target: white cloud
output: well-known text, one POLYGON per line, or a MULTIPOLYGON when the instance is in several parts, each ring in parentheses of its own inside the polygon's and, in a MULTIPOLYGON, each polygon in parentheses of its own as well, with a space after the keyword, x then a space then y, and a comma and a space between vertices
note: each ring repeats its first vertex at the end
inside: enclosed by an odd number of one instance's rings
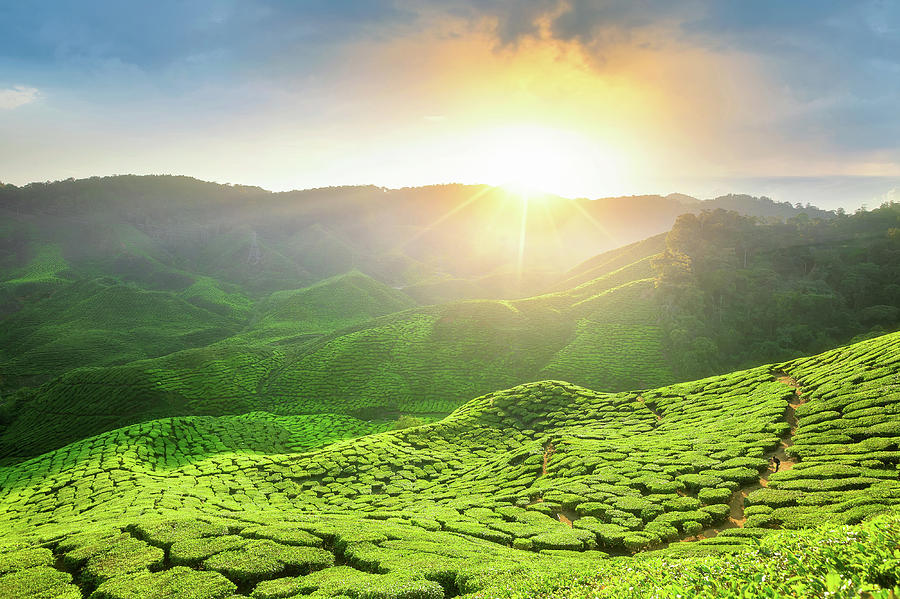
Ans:
POLYGON ((32 102, 36 100, 40 94, 38 89, 32 87, 22 86, 15 86, 5 89, 0 88, 0 110, 6 110, 13 109, 32 102))

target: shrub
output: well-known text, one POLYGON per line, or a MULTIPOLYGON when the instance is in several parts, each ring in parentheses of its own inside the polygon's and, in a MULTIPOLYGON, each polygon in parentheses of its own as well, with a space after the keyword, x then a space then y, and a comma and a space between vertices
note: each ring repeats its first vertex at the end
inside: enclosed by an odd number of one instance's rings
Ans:
POLYGON ((703 530, 703 525, 698 522, 689 520, 682 522, 681 526, 684 533, 688 535, 694 535, 698 533, 703 530))
POLYGON ((90 597, 94 599, 163 599, 171 597, 189 597, 193 599, 223 599, 237 592, 236 585, 217 572, 202 572, 179 566, 166 571, 154 573, 140 572, 130 576, 116 577, 101 584, 90 597))
POLYGON ((425 420, 419 417, 405 414, 398 417, 391 427, 394 430, 401 430, 420 426, 425 424, 425 420))
POLYGON ((569 531, 562 531, 560 532, 552 532, 542 533, 531 538, 531 540, 534 548, 538 550, 545 549, 554 549, 581 550, 584 546, 582 540, 569 531))
POLYGON ((703 488, 698 493, 698 499, 706 504, 727 503, 730 499, 733 493, 727 489, 717 488, 703 488))

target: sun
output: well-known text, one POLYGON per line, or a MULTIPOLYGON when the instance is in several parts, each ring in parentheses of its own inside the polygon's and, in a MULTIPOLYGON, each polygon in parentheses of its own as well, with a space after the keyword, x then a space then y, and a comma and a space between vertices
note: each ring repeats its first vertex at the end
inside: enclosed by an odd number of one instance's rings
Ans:
POLYGON ((483 173, 482 177, 485 182, 502 187, 526 198, 548 194, 573 195, 584 194, 580 190, 595 187, 598 176, 610 184, 615 177, 612 167, 613 163, 599 145, 576 132, 539 125, 514 125, 486 130, 474 145, 473 153, 483 173))

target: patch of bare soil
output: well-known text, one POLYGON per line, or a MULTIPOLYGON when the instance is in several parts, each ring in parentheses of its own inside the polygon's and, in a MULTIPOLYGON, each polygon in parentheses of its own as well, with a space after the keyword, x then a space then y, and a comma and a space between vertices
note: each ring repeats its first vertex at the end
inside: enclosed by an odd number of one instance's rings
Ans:
POLYGON ((660 414, 654 409, 650 406, 646 404, 645 400, 642 396, 638 396, 636 400, 637 401, 645 405, 648 410, 656 416, 658 422, 663 419, 662 415, 660 414))
POLYGON ((550 441, 545 448, 544 455, 543 453, 542 471, 541 475, 543 476, 547 474, 549 461, 553 454, 556 449, 550 441))

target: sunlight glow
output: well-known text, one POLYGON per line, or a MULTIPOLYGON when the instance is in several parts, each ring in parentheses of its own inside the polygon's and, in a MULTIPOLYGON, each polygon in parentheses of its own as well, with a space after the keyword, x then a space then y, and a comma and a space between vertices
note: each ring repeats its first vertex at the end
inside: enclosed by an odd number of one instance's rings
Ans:
POLYGON ((449 211, 419 231, 411 237, 398 244, 394 249, 395 252, 399 252, 406 246, 432 231, 449 218, 458 212, 476 201, 488 192, 491 188, 485 187, 480 190, 464 201, 456 205, 449 211))
POLYGON ((523 273, 524 259, 526 239, 529 201, 523 200, 521 206, 521 216, 519 242, 517 265, 517 276, 521 279, 523 273))
POLYGON ((481 180, 500 186, 530 199, 548 193, 571 195, 571 190, 589 188, 599 180, 611 186, 618 184, 620 167, 617 160, 597 143, 575 132, 551 127, 530 124, 510 126, 486 130, 473 144, 474 159, 482 166, 481 180))

